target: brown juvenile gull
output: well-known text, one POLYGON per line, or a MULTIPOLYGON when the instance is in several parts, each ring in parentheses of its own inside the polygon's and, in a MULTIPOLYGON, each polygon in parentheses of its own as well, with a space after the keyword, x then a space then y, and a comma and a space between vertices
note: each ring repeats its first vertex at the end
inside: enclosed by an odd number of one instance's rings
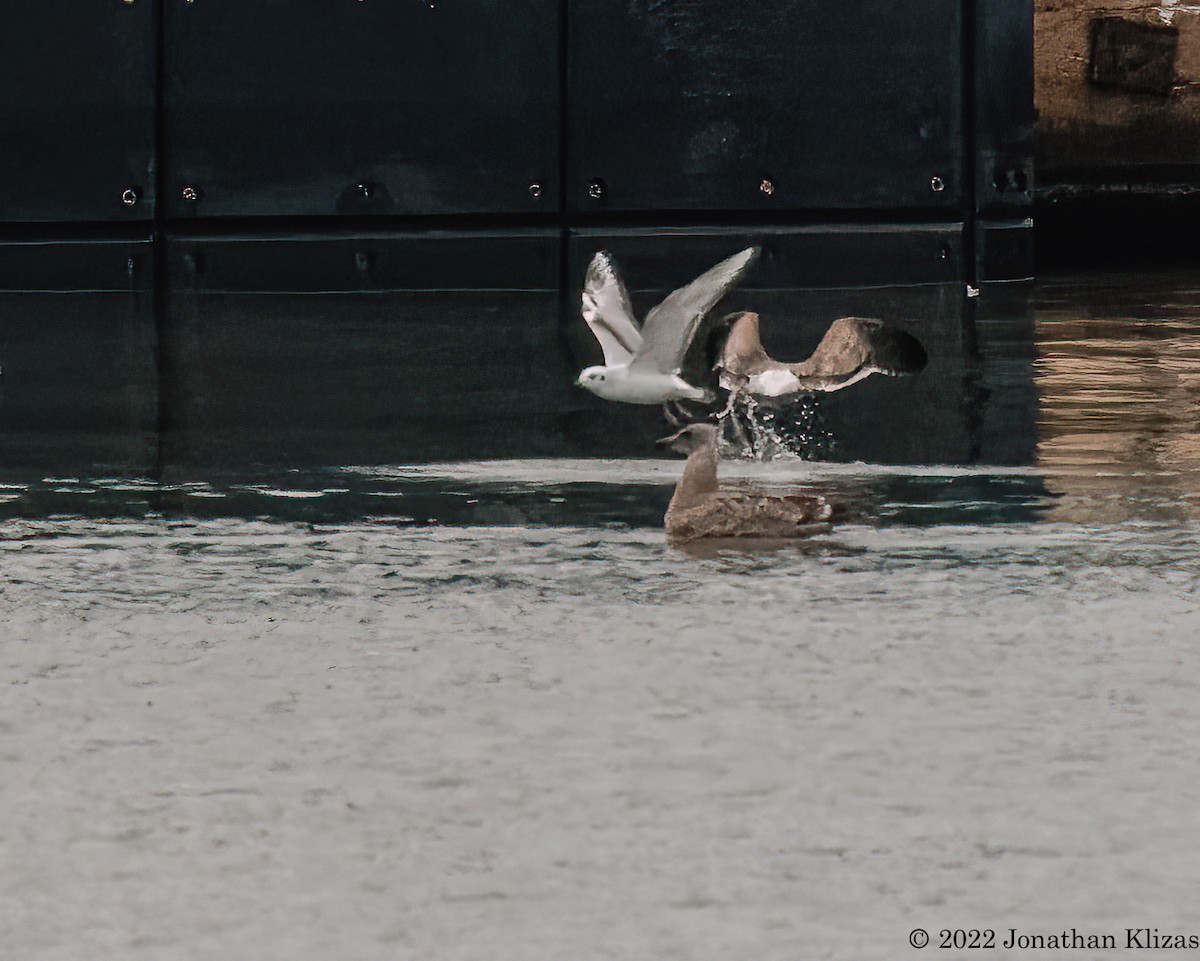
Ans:
POLYGON ((800 363, 786 363, 774 360, 766 352, 760 340, 758 313, 744 312, 737 316, 717 362, 721 386, 731 392, 730 407, 737 396, 744 396, 760 402, 779 403, 804 393, 839 390, 876 373, 892 376, 912 375, 920 371, 927 365, 927 354, 918 340, 909 333, 872 318, 842 317, 833 322, 810 357, 800 363))
POLYGON ((751 247, 731 256, 670 295, 649 312, 642 328, 635 320, 627 291, 608 252, 599 251, 588 266, 582 298, 582 316, 598 341, 604 354, 604 364, 586 368, 579 374, 576 384, 605 399, 634 404, 655 404, 681 400, 711 401, 711 392, 686 383, 679 374, 697 328, 718 302, 734 287, 759 254, 759 248, 751 247))
POLYGON ((683 475, 676 488, 664 519, 668 539, 681 543, 707 538, 801 538, 828 531, 831 506, 821 496, 798 494, 773 495, 761 492, 721 490, 717 478, 717 426, 707 423, 695 423, 658 442, 688 456, 683 475))

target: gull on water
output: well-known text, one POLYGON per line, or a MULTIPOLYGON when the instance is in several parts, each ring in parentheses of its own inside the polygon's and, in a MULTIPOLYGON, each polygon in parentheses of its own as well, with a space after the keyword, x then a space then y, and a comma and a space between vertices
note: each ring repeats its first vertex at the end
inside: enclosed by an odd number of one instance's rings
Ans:
POLYGON ((927 365, 927 354, 920 342, 909 333, 872 318, 842 317, 833 322, 810 357, 798 364, 775 361, 766 352, 760 340, 758 313, 744 312, 736 317, 716 365, 721 386, 730 392, 730 408, 739 396, 758 402, 779 403, 804 393, 839 390, 876 373, 892 376, 912 375, 921 371, 927 365))
POLYGON ((679 544, 706 538, 731 538, 752 537, 769 539, 805 537, 828 531, 832 507, 823 497, 803 494, 775 495, 752 491, 721 490, 717 478, 718 450, 718 428, 710 423, 695 423, 658 442, 688 456, 683 475, 676 488, 664 519, 664 525, 669 539, 679 544))
POLYGON ((598 252, 589 265, 582 297, 583 317, 602 348, 605 364, 586 368, 579 374, 576 384, 605 399, 634 404, 657 404, 680 400, 713 401, 713 393, 689 384, 679 375, 686 355, 700 323, 741 278, 760 252, 758 247, 750 247, 728 258, 670 295, 650 311, 640 329, 634 317, 629 296, 608 252, 598 252))

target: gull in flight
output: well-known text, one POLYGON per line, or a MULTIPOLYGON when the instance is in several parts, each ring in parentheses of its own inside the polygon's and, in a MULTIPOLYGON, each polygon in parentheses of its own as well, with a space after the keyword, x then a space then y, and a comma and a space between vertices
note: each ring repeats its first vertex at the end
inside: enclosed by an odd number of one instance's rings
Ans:
POLYGON ((582 298, 583 317, 602 348, 605 364, 586 368, 579 374, 576 384, 605 399, 634 404, 657 404, 680 400, 713 401, 712 392, 688 384, 679 374, 697 328, 717 303, 735 286, 758 255, 761 248, 751 247, 725 260, 673 293, 650 311, 640 329, 634 317, 629 296, 608 252, 598 251, 588 268, 582 298))
POLYGON ((774 360, 766 352, 760 340, 758 314, 745 311, 736 317, 717 363, 720 385, 730 392, 729 408, 739 397, 770 404, 782 403, 804 393, 837 391, 876 373, 891 376, 913 375, 927 365, 927 353, 915 337, 878 319, 846 317, 835 320, 809 358, 799 363, 786 363, 774 360))

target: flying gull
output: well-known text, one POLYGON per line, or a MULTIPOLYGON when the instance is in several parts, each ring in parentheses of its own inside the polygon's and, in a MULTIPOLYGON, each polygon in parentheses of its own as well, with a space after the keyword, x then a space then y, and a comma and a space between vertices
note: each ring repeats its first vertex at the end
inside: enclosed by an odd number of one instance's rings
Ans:
POLYGON ((683 362, 700 323, 741 278, 760 252, 758 247, 751 247, 725 260, 670 295, 650 311, 639 330, 627 292, 608 252, 598 251, 588 268, 582 298, 583 317, 602 348, 605 364, 586 368, 580 373, 576 383, 604 399, 634 404, 656 404, 681 400, 712 401, 712 393, 687 383, 680 375, 683 362))
POLYGON ((927 365, 927 354, 917 338, 878 319, 846 317, 835 320, 809 358, 799 363, 785 363, 772 359, 763 348, 759 333, 759 316, 752 312, 744 312, 736 317, 717 364, 721 386, 731 392, 730 405, 740 396, 767 403, 779 403, 804 393, 836 391, 876 373, 892 376, 912 375, 920 371, 927 365))
POLYGON ((720 490, 717 476, 718 450, 718 427, 708 423, 695 423, 658 442, 688 456, 683 475, 676 488, 664 519, 664 525, 669 539, 678 544, 705 538, 798 538, 828 531, 832 507, 823 497, 805 494, 773 495, 761 492, 720 490))

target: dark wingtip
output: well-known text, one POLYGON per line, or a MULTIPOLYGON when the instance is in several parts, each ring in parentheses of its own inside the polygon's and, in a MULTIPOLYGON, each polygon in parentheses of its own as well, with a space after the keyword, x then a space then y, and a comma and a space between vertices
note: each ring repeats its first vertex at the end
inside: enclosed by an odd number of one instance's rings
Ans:
POLYGON ((875 361, 878 368, 892 376, 914 375, 925 369, 928 363, 928 354, 919 340, 907 332, 884 327, 877 335, 875 346, 875 361))

